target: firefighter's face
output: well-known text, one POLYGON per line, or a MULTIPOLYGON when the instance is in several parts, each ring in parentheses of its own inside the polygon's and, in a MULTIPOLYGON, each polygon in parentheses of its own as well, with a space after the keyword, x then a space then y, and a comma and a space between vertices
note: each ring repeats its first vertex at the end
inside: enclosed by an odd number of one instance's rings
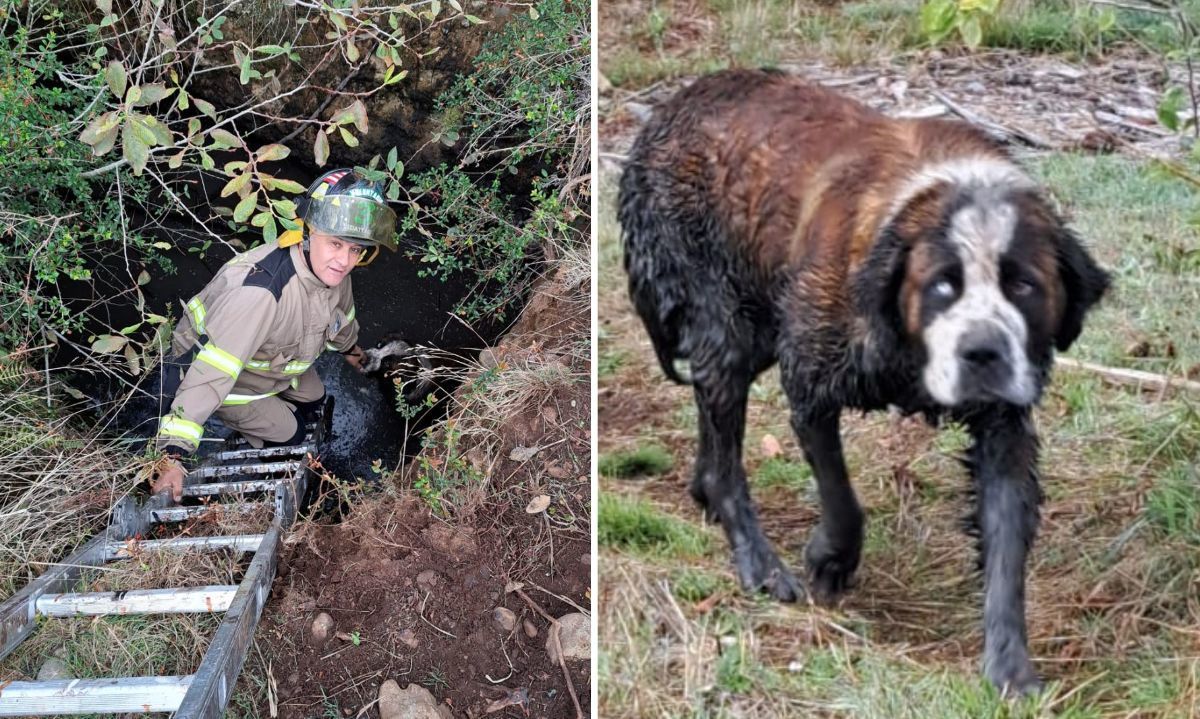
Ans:
POLYGON ((309 255, 314 274, 329 287, 337 286, 351 271, 369 249, 364 246, 349 242, 338 237, 311 230, 310 239, 309 255))

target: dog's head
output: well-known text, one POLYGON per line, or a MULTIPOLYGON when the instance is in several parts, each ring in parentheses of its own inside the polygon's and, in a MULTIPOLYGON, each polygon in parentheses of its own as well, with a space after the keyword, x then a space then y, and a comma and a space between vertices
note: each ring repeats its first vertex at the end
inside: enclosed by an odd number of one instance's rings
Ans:
POLYGON ((1019 405, 1033 404, 1040 396, 1055 347, 1065 351, 1080 334, 1085 313, 1102 297, 1110 281, 1028 178, 1012 164, 998 158, 948 162, 921 170, 899 194, 856 282, 856 300, 871 324, 871 345, 916 354, 923 388, 940 405, 950 407, 976 402, 1001 401, 1019 405))

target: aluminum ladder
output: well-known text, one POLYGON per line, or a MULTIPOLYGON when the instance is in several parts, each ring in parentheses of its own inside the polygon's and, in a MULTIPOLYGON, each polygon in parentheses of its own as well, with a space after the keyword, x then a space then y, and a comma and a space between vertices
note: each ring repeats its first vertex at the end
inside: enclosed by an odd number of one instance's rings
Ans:
POLYGON ((305 455, 317 455, 328 433, 332 412, 332 397, 300 445, 255 450, 240 438, 227 441, 226 449, 212 455, 186 476, 183 496, 213 500, 205 506, 168 507, 165 493, 140 504, 127 495, 113 508, 107 528, 66 559, 51 568, 0 605, 0 660, 10 653, 35 630, 40 617, 49 618, 119 614, 224 612, 224 617, 196 673, 183 676, 155 676, 0 683, 0 717, 83 714, 170 712, 178 719, 215 719, 222 715, 242 667, 276 572, 282 532, 294 521, 310 479, 305 455), (135 542, 139 550, 230 550, 254 554, 240 584, 91 593, 72 593, 84 570, 131 557, 127 540, 145 535, 152 526, 185 521, 220 506, 222 511, 248 511, 264 505, 272 495, 273 513, 267 530, 261 534, 166 539, 135 542), (259 496, 258 501, 245 501, 246 494, 259 496))

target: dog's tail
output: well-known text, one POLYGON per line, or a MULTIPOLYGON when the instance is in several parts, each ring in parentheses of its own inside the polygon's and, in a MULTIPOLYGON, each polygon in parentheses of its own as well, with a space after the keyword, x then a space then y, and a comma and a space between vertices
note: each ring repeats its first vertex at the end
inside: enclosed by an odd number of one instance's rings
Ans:
POLYGON ((624 238, 624 262, 629 282, 630 297, 648 332, 658 360, 666 376, 674 382, 686 385, 692 382, 691 374, 682 368, 688 358, 686 331, 690 292, 682 261, 685 247, 678 237, 678 230, 663 219, 666 214, 653 205, 657 192, 649 173, 636 160, 636 149, 634 156, 626 167, 621 179, 618 215, 624 238))

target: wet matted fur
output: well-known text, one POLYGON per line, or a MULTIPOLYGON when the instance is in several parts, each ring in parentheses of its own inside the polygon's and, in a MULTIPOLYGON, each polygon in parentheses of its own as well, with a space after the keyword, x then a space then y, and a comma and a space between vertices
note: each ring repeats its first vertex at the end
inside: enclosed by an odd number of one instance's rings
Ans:
POLYGON ((964 122, 889 119, 847 98, 785 74, 763 71, 730 71, 702 78, 658 109, 633 146, 620 186, 619 210, 631 298, 652 340, 663 370, 674 381, 693 384, 699 414, 699 444, 691 493, 725 529, 741 584, 790 602, 810 594, 826 602, 846 589, 859 563, 865 517, 847 476, 839 430, 841 408, 880 409, 892 404, 907 412, 962 421, 974 436, 968 463, 973 478, 984 581, 985 674, 1001 688, 1025 692, 1040 685, 1028 655, 1024 605, 1025 563, 1039 521, 1038 442, 1030 414, 1048 380, 1054 349, 1065 350, 1080 334, 1085 313, 1104 294, 1109 281, 1032 181, 993 140, 964 122), (755 377, 777 362, 792 409, 792 424, 817 481, 823 517, 806 545, 807 584, 798 580, 773 552, 754 514, 741 457, 748 388, 755 377))

